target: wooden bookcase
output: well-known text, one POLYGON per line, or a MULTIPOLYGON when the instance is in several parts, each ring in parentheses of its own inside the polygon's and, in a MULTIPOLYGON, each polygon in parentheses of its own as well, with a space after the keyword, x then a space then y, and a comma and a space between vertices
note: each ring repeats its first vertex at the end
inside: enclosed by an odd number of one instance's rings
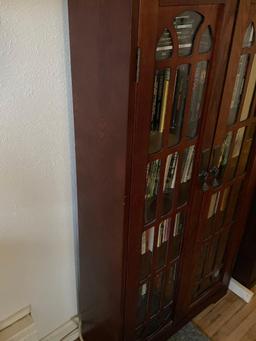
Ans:
POLYGON ((107 0, 69 0, 70 35, 76 144, 79 232, 79 309, 86 340, 130 341, 135 340, 165 340, 203 308, 223 296, 226 292, 244 227, 245 219, 253 192, 251 184, 255 177, 255 114, 256 98, 255 93, 256 65, 255 48, 256 3, 248 0, 107 0))

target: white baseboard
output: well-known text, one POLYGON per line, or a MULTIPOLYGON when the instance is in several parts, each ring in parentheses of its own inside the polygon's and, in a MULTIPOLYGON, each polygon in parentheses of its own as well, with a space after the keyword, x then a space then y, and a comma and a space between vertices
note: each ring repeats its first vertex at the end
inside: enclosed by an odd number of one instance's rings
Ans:
POLYGON ((79 337, 79 322, 78 317, 74 317, 69 321, 64 324, 48 335, 39 341, 74 341, 78 339, 79 337))
POLYGON ((238 296, 242 299, 247 303, 249 303, 254 295, 254 293, 250 290, 237 281, 233 278, 231 278, 229 286, 229 290, 236 294, 238 296))
POLYGON ((31 314, 31 307, 29 306, 26 307, 20 310, 14 314, 5 319, 6 320, 0 321, 0 331, 7 328, 26 316, 31 314))
POLYGON ((38 337, 35 323, 34 322, 31 315, 30 314, 15 322, 11 325, 4 329, 0 331, 0 340, 3 341, 38 341, 38 337))
MULTIPOLYGON (((39 341, 37 332, 36 326, 31 315, 31 307, 29 306, 24 308, 2 321, 0 321, 0 341, 39 341)), ((74 341, 79 339, 79 318, 76 316, 71 319, 67 322, 62 325, 48 335, 42 339, 40 341, 74 341)))

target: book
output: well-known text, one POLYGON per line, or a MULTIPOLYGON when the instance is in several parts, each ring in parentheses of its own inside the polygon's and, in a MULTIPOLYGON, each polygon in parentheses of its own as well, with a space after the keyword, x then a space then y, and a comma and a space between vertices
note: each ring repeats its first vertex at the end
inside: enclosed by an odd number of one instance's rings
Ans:
POLYGON ((160 123, 159 128, 159 132, 161 132, 162 133, 164 129, 165 118, 167 105, 168 93, 169 89, 170 73, 170 69, 166 69, 164 75, 164 84, 162 101, 161 106, 160 123))

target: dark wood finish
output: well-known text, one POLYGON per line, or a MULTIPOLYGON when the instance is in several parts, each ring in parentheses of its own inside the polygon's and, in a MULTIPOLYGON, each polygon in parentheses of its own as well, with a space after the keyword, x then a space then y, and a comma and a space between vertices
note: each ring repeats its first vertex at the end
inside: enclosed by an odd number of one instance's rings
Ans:
POLYGON ((125 245, 127 240, 124 227, 125 207, 128 200, 126 185, 127 159, 127 149, 129 145, 130 135, 127 139, 128 128, 131 57, 134 53, 131 49, 133 1, 122 2, 114 0, 105 1, 95 0, 91 1, 73 0, 69 2, 69 13, 74 107, 75 117, 79 224, 79 261, 80 265, 79 286, 79 309, 83 324, 83 330, 87 340, 120 340, 123 327, 123 303, 125 245))
POLYGON ((251 288, 255 285, 256 281, 256 256, 255 252, 256 234, 256 194, 254 197, 249 216, 247 220, 246 228, 244 234, 239 250, 236 262, 232 276, 241 283, 247 287, 251 288))
MULTIPOLYGON (((77 164, 79 236, 79 307, 84 333, 87 340, 131 341, 136 340, 165 340, 180 327, 209 304, 225 294, 243 228, 241 215, 234 220, 235 198, 239 196, 240 183, 248 205, 251 195, 251 181, 256 163, 250 156, 250 167, 245 168, 244 154, 237 159, 239 172, 231 179, 230 175, 236 162, 229 157, 229 167, 219 188, 212 188, 213 176, 208 177, 209 191, 203 192, 198 176, 201 171, 209 171, 218 160, 221 146, 226 135, 231 130, 234 136, 240 127, 250 127, 256 123, 256 118, 252 113, 246 120, 227 127, 227 120, 241 52, 254 54, 256 47, 241 49, 243 37, 250 18, 250 0, 240 1, 239 12, 235 0, 129 0, 124 3, 119 0, 69 0, 71 53, 77 164), (154 154, 149 152, 152 106, 156 71, 170 69, 170 78, 166 84, 167 91, 165 117, 161 133, 157 132, 157 141, 162 137, 162 144, 154 154), (169 145, 172 114, 176 81, 176 72, 181 64, 190 64, 187 83, 188 87, 180 138, 175 146, 169 145), (193 11, 200 14, 203 19, 196 33, 191 54, 187 56, 179 56, 179 39, 173 23, 175 17, 186 11, 193 11), (199 77, 205 77, 197 135, 190 139, 187 135, 197 64, 202 61, 208 63, 207 70, 199 77), (147 165, 157 160, 161 161, 157 194, 154 199, 155 215, 150 221, 145 222, 144 215, 147 165), (165 27, 169 30, 172 42, 172 58, 160 61, 155 58, 156 47, 165 27), (212 194, 219 193, 219 203, 224 202, 226 188, 232 188, 230 204, 225 209, 212 217, 206 219, 212 194), (164 191, 166 176, 166 166, 169 155, 178 153, 178 164, 170 197, 164 191), (190 179, 182 185, 182 158, 185 154, 185 150, 194 145, 195 157, 190 179), (200 38, 210 25, 213 47, 203 55, 199 53, 200 38), (142 255, 142 234, 154 227, 153 248, 142 255), (168 238, 164 246, 158 247, 158 233, 161 225, 166 219, 170 219, 168 238), (146 303, 145 315, 139 324, 137 320, 139 289, 145 283, 143 299, 146 303), (178 237, 174 235, 176 217, 180 213, 184 214, 183 228, 178 237), (203 256, 202 249, 209 253, 199 277, 195 277, 203 256), (141 277, 141 265, 150 265, 150 272, 141 277), (166 198, 172 198, 172 207, 163 212, 166 198), (153 286, 158 275, 162 275, 159 292, 153 286), (165 255, 164 262, 160 267, 156 266, 159 255, 165 255), (189 192, 185 202, 179 203, 179 195, 189 192), (237 20, 232 47, 231 42, 236 12, 237 20), (152 313, 150 307, 157 303, 156 312, 152 313), (221 269, 214 282, 209 280, 221 269), (166 301, 167 288, 171 298, 166 301), (229 248, 225 255, 227 241, 229 248)), ((247 129, 245 137, 249 149, 253 140, 247 129)), ((244 84, 247 88, 252 61, 244 84)), ((235 147, 235 140, 233 135, 231 150, 235 147)), ((242 104, 245 97, 245 91, 242 96, 242 104)), ((256 105, 255 97, 252 107, 256 105)))

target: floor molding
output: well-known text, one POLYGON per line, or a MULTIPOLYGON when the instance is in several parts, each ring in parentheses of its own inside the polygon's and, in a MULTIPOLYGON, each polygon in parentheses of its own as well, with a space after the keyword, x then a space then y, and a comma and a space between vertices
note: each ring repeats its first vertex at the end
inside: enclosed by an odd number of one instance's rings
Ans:
POLYGON ((31 314, 31 308, 32 307, 28 306, 26 307, 25 307, 14 314, 5 319, 6 320, 0 321, 0 331, 7 328, 26 316, 31 314))
POLYGON ((66 341, 74 341, 78 339, 79 337, 79 321, 78 317, 75 317, 70 320, 59 327, 51 333, 39 341, 61 341, 59 340, 66 341))
POLYGON ((237 281, 233 278, 231 278, 229 286, 229 290, 236 294, 238 296, 242 299, 247 303, 249 303, 254 295, 254 293, 250 290, 237 281))

